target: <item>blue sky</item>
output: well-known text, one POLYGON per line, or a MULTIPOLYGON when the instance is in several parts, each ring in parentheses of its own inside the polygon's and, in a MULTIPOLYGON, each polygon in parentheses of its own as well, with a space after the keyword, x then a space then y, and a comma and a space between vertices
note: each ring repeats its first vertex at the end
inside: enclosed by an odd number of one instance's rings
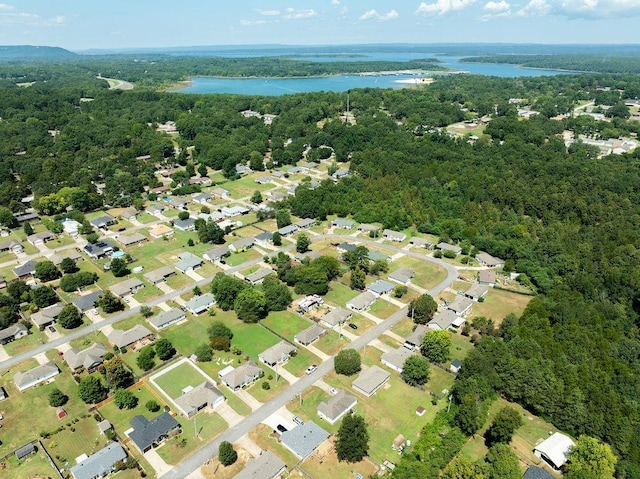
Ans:
POLYGON ((94 48, 125 48, 202 45, 281 44, 300 45, 378 43, 462 43, 467 42, 528 43, 640 43, 640 0, 307 0, 232 0, 112 0, 105 2, 90 0, 0 0, 0 23, 0 44, 54 45, 75 50, 94 48))

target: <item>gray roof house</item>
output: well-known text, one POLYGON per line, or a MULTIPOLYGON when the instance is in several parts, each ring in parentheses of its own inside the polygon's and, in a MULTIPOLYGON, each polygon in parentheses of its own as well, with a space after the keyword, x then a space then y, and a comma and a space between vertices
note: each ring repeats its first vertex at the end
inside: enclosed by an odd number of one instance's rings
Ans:
POLYGON ((365 291, 347 302, 346 306, 350 309, 357 311, 362 311, 367 309, 374 303, 377 298, 376 295, 369 291, 365 291))
POLYGON ((256 178, 255 177, 255 182, 259 184, 268 184, 272 182, 272 178, 271 177, 266 175, 263 175, 256 178))
POLYGON ((76 466, 71 467, 70 472, 74 479, 94 479, 104 477, 113 471, 116 463, 123 460, 127 457, 126 453, 119 443, 115 442, 108 445, 99 451, 80 462, 76 466))
POLYGON ((58 368, 52 361, 47 363, 43 364, 24 372, 19 372, 14 375, 14 382, 19 391, 23 391, 40 383, 47 381, 60 373, 58 368))
POLYGON ((273 239, 273 233, 269 232, 264 232, 259 234, 254 237, 254 241, 257 243, 265 246, 272 243, 273 239))
POLYGON ((159 331, 183 320, 186 318, 185 312, 178 308, 174 308, 167 311, 162 312, 157 316, 153 317, 148 320, 149 324, 157 330, 159 331))
POLYGON ((397 242, 401 242, 405 240, 407 237, 405 233, 392 230, 386 228, 383 232, 382 237, 383 239, 397 242))
POLYGON ((218 261, 225 257, 229 255, 230 253, 228 245, 220 245, 212 248, 203 254, 203 258, 211 262, 218 261))
POLYGON ((215 296, 211 293, 206 293, 198 296, 195 296, 185 304, 185 309, 193 314, 197 315, 207 310, 212 307, 215 303, 215 296))
POLYGON ((17 323, 4 329, 0 330, 0 344, 6 344, 20 338, 28 335, 28 330, 25 325, 20 323, 17 323))
POLYGON ((308 421, 303 424, 297 426, 292 429, 282 433, 280 439, 281 443, 297 456, 301 459, 305 459, 328 438, 330 434, 312 421, 308 421))
POLYGON ((307 229, 313 226, 316 222, 314 219, 310 218, 304 218, 293 224, 299 229, 307 229))
POLYGON ((167 412, 164 412, 150 420, 141 415, 135 416, 130 422, 133 429, 128 435, 132 442, 141 453, 146 452, 151 449, 153 445, 161 442, 168 437, 171 432, 180 428, 180 425, 173 416, 167 412))
POLYGON ((234 479, 274 479, 279 478, 284 471, 286 471, 286 464, 274 454, 270 450, 265 450, 257 457, 249 460, 242 471, 235 476, 234 479))
POLYGON ((273 273, 273 270, 270 268, 259 268, 258 270, 246 276, 245 275, 245 280, 254 285, 262 283, 265 278, 273 273))
POLYGON ((80 296, 71 302, 82 312, 85 312, 91 309, 95 308, 96 301, 103 292, 104 291, 95 291, 85 295, 80 296))
POLYGON ((25 263, 14 268, 13 269, 14 274, 19 278, 17 279, 22 279, 33 276, 35 273, 35 269, 36 261, 30 260, 25 263))
POLYGON ((221 187, 218 187, 211 190, 211 194, 218 197, 223 198, 227 197, 230 195, 230 191, 226 189, 221 187))
POLYGON ((459 318, 453 311, 449 310, 445 310, 444 312, 435 314, 433 318, 428 322, 428 327, 433 330, 446 330, 452 326, 459 318))
POLYGON ((14 453, 16 457, 18 460, 22 460, 26 457, 37 452, 35 446, 35 442, 31 442, 17 449, 14 453))
POLYGON ((329 327, 332 328, 339 325, 344 323, 353 316, 352 312, 346 309, 342 308, 336 308, 329 311, 322 316, 321 321, 329 327))
POLYGON ((398 283, 405 285, 409 283, 415 274, 415 272, 408 268, 400 268, 388 274, 389 279, 398 283))
POLYGON ((245 238, 241 238, 228 245, 229 251, 234 252, 238 252, 246 250, 250 248, 254 245, 254 237, 247 237, 245 238))
POLYGON ((297 350, 297 348, 283 339, 282 341, 267 349, 258 355, 258 359, 265 364, 271 367, 277 366, 275 365, 286 362, 297 350))
POLYGON ((31 315, 31 320, 37 327, 43 328, 55 322, 58 316, 64 307, 62 303, 58 303, 39 310, 31 315))
POLYGON ((179 219, 174 221, 174 228, 183 231, 189 231, 194 229, 195 227, 195 219, 190 217, 183 220, 179 219))
POLYGON ((337 245, 337 251, 343 254, 347 252, 356 250, 357 246, 356 244, 345 242, 344 242, 337 245))
POLYGON ((298 227, 292 224, 278 229, 277 231, 281 236, 286 237, 298 231, 298 227))
POLYGON ((164 266, 144 274, 143 277, 149 282, 154 285, 166 281, 166 279, 176 274, 176 272, 170 266, 164 266))
POLYGON ((189 252, 184 252, 178 255, 179 260, 174 264, 175 268, 184 273, 191 271, 203 265, 203 259, 189 252))
POLYGON ((478 274, 478 282, 485 285, 494 286, 496 282, 497 278, 496 272, 492 270, 481 270, 478 274))
POLYGON ((27 237, 27 241, 35 246, 44 244, 49 241, 54 240, 57 236, 53 233, 49 231, 44 231, 42 232, 35 233, 27 237))
POLYGON ((235 391, 250 384, 259 378, 263 373, 262 369, 256 365, 254 361, 250 360, 235 369, 230 366, 224 369, 219 373, 221 381, 231 389, 235 391))
POLYGON ((357 398, 344 390, 339 390, 336 394, 329 399, 320 403, 317 408, 318 416, 331 424, 334 424, 355 407, 357 403, 357 398))
POLYGON ((113 285, 110 288, 111 292, 115 295, 121 298, 128 296, 133 294, 144 287, 144 283, 137 278, 134 277, 113 285))
POLYGON ((481 252, 476 255, 475 258, 480 264, 489 267, 498 267, 504 265, 504 260, 493 256, 487 253, 481 252))
POLYGON ((83 251, 85 251, 91 258, 98 259, 110 255, 114 250, 114 245, 110 241, 106 240, 93 244, 88 244, 83 247, 83 251))
POLYGON ((451 251, 455 253, 456 255, 461 253, 462 249, 461 247, 444 242, 441 242, 436 245, 437 250, 438 249, 444 251, 451 251))
POLYGON ((250 210, 246 207, 238 205, 232 206, 226 206, 221 208, 220 211, 222 214, 229 218, 249 213, 250 210))
POLYGON ((166 209, 164 205, 160 204, 152 204, 147 207, 145 211, 149 214, 156 216, 162 214, 165 209, 166 209))
POLYGON ((421 346, 423 339, 428 330, 425 325, 417 325, 414 331, 406 338, 404 343, 404 347, 413 351, 419 350, 421 346))
POLYGON ((212 195, 211 195, 207 193, 197 193, 192 196, 193 201, 201 204, 205 204, 212 199, 212 195))
POLYGON ((114 329, 107 337, 110 343, 120 348, 126 347, 152 335, 152 332, 142 325, 136 325, 128 330, 120 330, 114 329))
POLYGON ((468 311, 472 307, 473 301, 468 298, 461 296, 457 296, 446 308, 454 312, 458 315, 462 315, 468 311))
POLYGON ((421 247, 427 249, 431 248, 433 245, 431 241, 418 237, 412 237, 409 241, 409 245, 416 247, 421 247))
POLYGON ((523 479, 554 479, 554 476, 544 469, 537 466, 532 465, 528 467, 523 476, 523 479))
POLYGON ((63 358, 69 366, 71 370, 76 370, 82 368, 86 369, 89 372, 91 372, 104 362, 103 356, 108 352, 104 345, 100 343, 95 343, 83 350, 72 348, 68 350, 63 354, 63 358))
POLYGON ((139 212, 135 208, 129 207, 131 208, 127 208, 120 213, 120 217, 129 221, 134 220, 136 219, 139 212))
POLYGON ((10 240, 6 241, 0 242, 0 252, 5 251, 10 251, 15 254, 22 253, 23 251, 23 246, 17 241, 13 240, 10 240))
POLYGON ((107 227, 117 222, 116 218, 110 215, 104 215, 102 216, 90 221, 91 225, 98 229, 107 229, 107 227))
POLYGON ((225 397, 216 386, 209 381, 206 381, 195 387, 185 388, 182 395, 173 400, 180 410, 182 414, 189 418, 196 414, 207 407, 213 408, 217 404, 224 401, 225 397))
POLYGON ((488 293, 489 287, 485 285, 477 284, 473 284, 464 294, 464 296, 474 301, 478 301, 479 299, 484 297, 488 293))
POLYGON ((335 227, 337 228, 344 229, 352 229, 355 225, 356 224, 352 221, 341 218, 336 218, 338 219, 333 220, 331 224, 335 227))
POLYGON ((406 359, 413 355, 413 351, 401 346, 401 347, 386 352, 381 355, 381 361, 384 365, 393 369, 399 373, 402 373, 403 369, 404 363, 406 359))
POLYGON ((352 382, 352 387, 358 392, 368 397, 372 396, 374 394, 389 381, 391 374, 377 366, 373 365, 360 373, 357 379, 352 382))
POLYGON ((394 285, 386 281, 382 280, 378 280, 373 283, 367 286, 367 290, 378 296, 385 294, 388 294, 395 289, 394 285))
POLYGON ((295 341, 305 346, 306 346, 312 343, 323 336, 326 335, 327 331, 319 325, 314 323, 313 325, 297 334, 294 338, 295 341))
POLYGON ((123 234, 117 236, 116 239, 119 243, 126 247, 141 243, 148 240, 145 236, 139 233, 135 232, 127 236, 123 234))
POLYGON ((363 223, 358 226, 357 230, 361 232, 365 232, 368 233, 373 231, 377 231, 381 228, 380 227, 373 224, 372 224, 363 223))

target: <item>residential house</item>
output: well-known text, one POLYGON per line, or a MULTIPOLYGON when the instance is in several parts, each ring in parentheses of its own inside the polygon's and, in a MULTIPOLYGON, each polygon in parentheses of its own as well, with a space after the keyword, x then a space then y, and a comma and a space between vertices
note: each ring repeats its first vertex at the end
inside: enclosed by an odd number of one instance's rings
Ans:
POLYGON ((24 324, 20 323, 16 323, 4 329, 0 330, 0 344, 4 345, 13 341, 19 339, 28 335, 28 330, 24 324))
POLYGON ((52 255, 50 259, 56 266, 60 266, 63 260, 67 258, 71 259, 76 263, 83 260, 83 256, 81 254, 78 250, 72 249, 74 250, 67 250, 60 253, 52 255))
POLYGON ((23 247, 18 241, 14 240, 10 240, 6 241, 0 242, 0 252, 8 251, 15 254, 21 254, 23 251, 23 247))
POLYGON ((103 291, 99 290, 80 296, 72 301, 72 304, 82 312, 85 312, 96 307, 96 303, 98 299, 103 293, 103 291))
POLYGON ((382 261, 386 261, 387 263, 390 259, 390 257, 378 251, 374 250, 368 250, 367 257, 371 262, 382 261))
POLYGON ((433 243, 428 240, 418 237, 412 237, 409 241, 409 245, 415 247, 429 249, 433 246, 433 243))
POLYGON ((151 193, 158 195, 162 195, 161 194, 170 192, 171 190, 170 186, 166 185, 162 185, 157 187, 149 189, 148 192, 151 193))
POLYGON ((342 254, 347 253, 345 252, 353 251, 357 249, 357 245, 352 243, 351 243, 344 242, 337 245, 337 251, 342 254))
POLYGON ((42 232, 35 233, 27 237, 27 241, 36 247, 44 244, 57 238, 57 235, 49 231, 44 231, 42 232))
POLYGON ((154 238, 157 239, 165 237, 171 237, 174 233, 173 229, 172 229, 166 225, 162 224, 157 224, 149 230, 149 234, 154 238))
POLYGON ((119 443, 113 442, 94 454, 93 454, 69 469, 73 479, 95 479, 104 477, 114 471, 117 463, 126 459, 127 454, 119 443))
POLYGON ((334 424, 353 409, 357 403, 357 398, 344 390, 340 390, 329 399, 320 403, 317 408, 318 416, 331 424, 334 424))
POLYGON ((43 382, 48 381, 60 373, 58 367, 52 362, 48 362, 24 372, 17 372, 14 376, 14 382, 19 391, 23 391, 27 389, 35 386, 43 382))
POLYGON ((332 178, 336 181, 350 175, 350 171, 345 169, 340 169, 333 173, 332 178))
POLYGON ((212 195, 202 192, 200 193, 193 194, 192 198, 193 202, 205 205, 212 199, 212 195))
POLYGON ((149 214, 155 216, 161 216, 166 208, 163 204, 155 203, 157 204, 152 204, 147 207, 145 211, 149 214))
POLYGON ((298 227, 292 224, 293 225, 288 225, 278 229, 277 231, 282 237, 286 237, 291 235, 298 231, 298 227))
POLYGON ((249 460, 241 472, 234 476, 234 479, 279 479, 286 470, 286 464, 279 458, 269 450, 265 450, 257 457, 249 460))
POLYGON ((175 220, 173 224, 174 228, 181 231, 190 231, 195 229, 195 219, 190 217, 188 218, 175 220))
POLYGON ((30 443, 29 443, 19 448, 14 452, 15 456, 19 461, 23 460, 27 457, 32 454, 35 454, 37 451, 35 447, 35 441, 30 443))
POLYGON ((189 252, 183 252, 178 255, 178 261, 174 265, 174 267, 183 273, 186 273, 194 270, 202 265, 204 261, 199 257, 189 252))
POLYGON ((294 338, 295 341, 305 346, 307 346, 315 341, 320 338, 327 334, 326 330, 317 324, 314 323, 313 325, 297 334, 294 338))
POLYGON ((252 284, 252 285, 256 285, 262 283, 265 278, 270 275, 273 274, 273 270, 270 268, 259 268, 258 270, 246 276, 245 275, 245 280, 252 284))
POLYGON ((298 262, 298 263, 302 263, 305 259, 312 261, 322 256, 321 254, 315 251, 308 251, 304 253, 295 253, 294 258, 294 260, 298 262))
POLYGON ((285 177, 285 173, 281 171, 274 171, 273 170, 272 175, 274 178, 281 179, 285 177))
POLYGON ((281 192, 277 191, 275 192, 268 192, 267 194, 269 201, 274 202, 279 202, 285 200, 285 195, 281 192))
POLYGON ((225 257, 229 255, 230 253, 228 245, 222 245, 212 248, 202 255, 204 259, 212 262, 221 260, 225 257))
POLYGON ((412 351, 402 346, 400 347, 386 352, 381 355, 381 360, 382 364, 398 372, 398 373, 402 373, 405 361, 414 354, 412 351))
POLYGON ((185 309, 195 315, 199 314, 210 309, 215 303, 215 296, 211 293, 207 293, 197 296, 195 296, 184 305, 185 309))
POLYGON ((479 284, 491 286, 495 285, 497 278, 496 272, 492 270, 481 270, 478 274, 478 280, 479 284))
POLYGON ((302 230, 307 229, 311 227, 316 223, 314 219, 310 218, 305 218, 300 220, 293 224, 300 230, 302 230))
POLYGON ((35 269, 36 261, 30 260, 25 263, 21 265, 14 267, 13 271, 17 278, 23 280, 33 277, 35 273, 35 269))
POLYGON ((92 226, 100 230, 100 229, 107 230, 110 225, 117 223, 117 219, 112 216, 107 214, 90 221, 89 222, 92 226))
POLYGON ((312 308, 320 306, 324 302, 322 298, 318 295, 309 295, 299 301, 297 307, 297 311, 304 313, 308 312, 312 308))
POLYGON ((134 208, 126 208, 121 212, 119 216, 124 219, 131 222, 136 220, 139 213, 139 211, 134 208))
POLYGON ((212 180, 207 176, 199 176, 197 177, 191 177, 189 180, 189 184, 192 185, 208 185, 212 183, 212 180))
POLYGON ((113 430, 113 425, 107 420, 101 420, 97 425, 98 430, 100 434, 100 435, 104 435, 107 431, 112 430, 113 430))
POLYGON ((332 329, 335 327, 343 324, 347 321, 353 316, 352 312, 346 309, 338 307, 339 308, 332 309, 323 315, 320 321, 332 329))
POLYGON ((395 289, 394 285, 386 281, 382 280, 377 280, 366 287, 368 291, 372 293, 378 297, 385 294, 389 294, 391 292, 395 289))
POLYGON ((374 303, 378 296, 369 291, 365 291, 347 302, 346 306, 351 309, 355 311, 362 311, 366 310, 374 303))
POLYGON ((436 245, 436 249, 438 249, 442 251, 450 251, 456 254, 457 255, 461 253, 462 249, 461 247, 444 242, 441 242, 436 245))
POLYGON ((462 366, 462 362, 458 359, 454 359, 451 363, 449 369, 453 374, 457 374, 461 368, 462 366))
POLYGON ((159 331, 168 327, 187 318, 185 312, 178 308, 173 308, 167 311, 164 311, 157 316, 152 317, 148 321, 152 327, 159 331))
POLYGON ((273 243, 273 233, 266 231, 255 236, 254 239, 255 243, 256 243, 262 246, 268 246, 273 243))
POLYGON ((135 232, 129 235, 125 235, 123 234, 116 236, 116 240, 125 247, 131 246, 142 243, 142 242, 147 241, 146 237, 139 233, 135 232))
POLYGON ((235 241, 228 246, 229 251, 234 252, 240 252, 245 251, 253 246, 255 241, 253 237, 247 237, 245 238, 241 238, 235 241))
POLYGON ((189 198, 181 197, 180 197, 171 198, 169 204, 172 208, 185 211, 187 210, 187 205, 192 202, 189 198))
POLYGON ((331 224, 333 227, 341 229, 352 229, 355 225, 354 221, 344 219, 342 218, 338 218, 334 220, 333 220, 331 224))
POLYGON ((72 371, 74 371, 82 368, 91 373, 104 362, 103 358, 108 352, 104 345, 100 343, 93 343, 91 346, 83 350, 72 348, 64 352, 63 358, 72 371))
POLYGON ((481 265, 489 267, 500 267, 504 265, 504 260, 493 256, 487 253, 481 252, 476 255, 475 258, 481 265))
POLYGON ((319 166, 319 163, 315 162, 300 161, 299 163, 298 161, 298 167, 301 168, 306 171, 312 170, 316 170, 319 166))
POLYGON ((383 232, 382 237, 383 239, 396 242, 400 242, 405 241, 407 237, 405 233, 392 230, 386 228, 383 232))
POLYGON ((226 198, 230 196, 230 191, 226 189, 221 187, 214 188, 216 189, 211 190, 211 194, 220 198, 226 198))
POLYGON ((353 389, 367 397, 369 397, 373 395, 390 380, 391 374, 377 366, 373 365, 360 373, 357 379, 352 382, 353 389))
POLYGON ((53 324, 64 307, 62 303, 56 303, 56 304, 43 308, 36 312, 31 315, 31 321, 38 327, 42 329, 53 324))
POLYGON ((132 295, 144 287, 144 283, 139 279, 134 277, 113 285, 110 288, 111 292, 118 297, 123 298, 132 295))
POLYGON ((297 348, 285 340, 283 340, 259 354, 258 359, 265 364, 271 367, 275 367, 277 365, 285 362, 293 355, 297 352, 297 348))
POLYGON ((523 479, 554 479, 554 476, 544 469, 537 466, 532 465, 528 467, 523 476, 523 479))
POLYGON ((235 168, 236 173, 239 175, 243 176, 248 174, 252 172, 252 169, 247 166, 243 165, 236 165, 235 168))
POLYGON ((463 322, 465 321, 450 310, 446 310, 441 313, 436 313, 432 319, 428 322, 428 328, 432 330, 447 330, 460 320, 463 322))
POLYGON ((272 178, 269 176, 264 175, 257 177, 255 180, 256 183, 261 184, 268 184, 272 182, 272 178))
POLYGON ((40 218, 38 214, 32 211, 28 212, 20 213, 13 214, 15 218, 18 223, 24 223, 24 222, 37 220, 40 218))
POLYGON ((224 402, 225 397, 221 391, 213 384, 208 380, 195 387, 190 386, 183 390, 183 394, 174 400, 175 403, 182 414, 189 418, 208 407, 212 409, 217 404, 224 402))
POLYGON ((286 172, 292 175, 293 174, 298 174, 306 172, 304 171, 306 170, 302 168, 297 166, 296 166, 289 168, 286 172))
POLYGON ((558 470, 566 463, 571 448, 575 445, 572 439, 565 435, 558 432, 556 432, 535 446, 533 450, 535 456, 543 459, 552 467, 556 470, 558 470))
POLYGON ((210 220, 214 222, 219 224, 219 226, 223 229, 220 225, 221 222, 227 218, 225 215, 218 211, 214 211, 210 213, 200 213, 197 217, 204 220, 207 222, 210 220))
POLYGON ((94 244, 88 244, 83 247, 84 252, 89 256, 94 259, 99 259, 107 256, 111 254, 114 250, 114 244, 107 240, 103 240, 94 244))
POLYGON ((484 298, 488 291, 489 287, 485 285, 479 284, 473 284, 465 293, 464 291, 464 296, 477 302, 480 298, 484 298))
POLYGON ((413 332, 406 338, 403 346, 408 349, 412 351, 416 351, 420 350, 421 345, 424 338, 428 330, 425 325, 417 325, 413 332))
POLYGON ((357 231, 367 233, 376 232, 381 229, 380 227, 373 224, 372 224, 363 223, 358 226, 357 231))
POLYGON ((119 330, 115 329, 106 336, 109 342, 120 349, 127 347, 152 336, 152 332, 142 325, 136 325, 128 330, 119 330))
POLYGON ((415 274, 415 272, 408 268, 400 268, 388 274, 389 279, 403 285, 408 285, 415 274))
POLYGON ((167 412, 164 412, 150 420, 141 415, 135 416, 130 422, 132 429, 128 434, 128 436, 135 447, 142 453, 149 451, 155 445, 159 444, 171 435, 175 433, 180 429, 180 425, 173 416, 167 412))
POLYGON ((244 215, 250 212, 249 208, 243 206, 237 205, 232 206, 227 206, 220 208, 220 212, 228 218, 237 216, 244 215))
POLYGON ((150 284, 155 285, 164 282, 170 277, 176 274, 175 270, 168 266, 164 266, 144 274, 143 276, 150 284))
POLYGON ((461 316, 468 312, 471 309, 473 301, 465 297, 461 296, 457 296, 454 301, 447 305, 447 309, 448 309, 454 312, 458 315, 461 316))
POLYGON ((295 455, 302 460, 306 458, 329 438, 330 434, 312 421, 308 421, 303 424, 297 426, 290 430, 283 432, 280 437, 280 442, 295 455))
POLYGON ((228 387, 234 391, 236 391, 252 383, 264 374, 261 368, 260 369, 252 359, 235 368, 229 366, 220 371, 219 375, 222 382, 228 387))

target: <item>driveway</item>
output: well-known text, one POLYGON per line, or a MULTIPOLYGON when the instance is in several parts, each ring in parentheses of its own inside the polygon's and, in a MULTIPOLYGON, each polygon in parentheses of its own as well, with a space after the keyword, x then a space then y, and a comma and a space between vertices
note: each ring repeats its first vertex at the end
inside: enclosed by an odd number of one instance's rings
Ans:
POLYGON ((151 450, 143 454, 145 458, 153 468, 155 470, 157 477, 167 473, 173 468, 169 465, 164 462, 155 449, 151 449, 151 450))

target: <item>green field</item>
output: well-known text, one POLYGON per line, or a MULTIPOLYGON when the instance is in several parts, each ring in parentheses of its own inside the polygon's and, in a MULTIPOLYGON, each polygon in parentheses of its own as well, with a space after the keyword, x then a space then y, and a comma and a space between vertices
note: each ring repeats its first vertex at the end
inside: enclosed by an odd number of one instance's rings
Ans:
MULTIPOLYGON (((276 382, 276 375, 275 371, 265 366, 263 369, 265 370, 265 376, 254 382, 247 390, 254 398, 263 403, 270 400, 289 387, 289 382, 281 376, 279 374, 276 382), (269 383, 270 389, 266 390, 262 388, 262 385, 265 381, 269 383), (274 379, 267 379, 271 375, 274 379)), ((279 370, 282 366, 280 364, 278 368, 279 370)))
POLYGON ((59 469, 65 469, 75 464, 74 459, 83 453, 89 455, 93 454, 106 446, 109 441, 105 436, 100 434, 97 427, 97 422, 93 416, 88 416, 69 426, 66 418, 59 420, 65 426, 64 430, 53 435, 47 439, 42 440, 47 450, 54 460, 59 469))
POLYGON ((505 316, 511 313, 520 316, 533 296, 524 295, 493 288, 491 288, 485 297, 484 302, 474 302, 472 309, 472 317, 484 316, 494 320, 496 327, 500 325, 505 316))
POLYGON ((304 348, 300 347, 297 352, 296 356, 288 360, 284 367, 288 371, 296 376, 300 377, 304 375, 307 367, 313 364, 319 364, 321 360, 314 354, 304 348))
POLYGON ((5 468, 1 470, 3 477, 14 479, 31 479, 37 477, 56 477, 56 473, 50 463, 45 453, 41 449, 35 454, 30 456, 19 462, 16 457, 12 455, 5 463, 5 468))
POLYGON ((399 308, 393 304, 386 301, 384 299, 378 298, 371 307, 369 312, 375 316, 381 319, 386 319, 396 312, 399 308))
POLYGON ((328 293, 324 297, 325 301, 337 306, 344 307, 348 301, 352 299, 357 296, 361 292, 352 290, 348 287, 343 284, 333 280, 330 284, 330 288, 328 293))
MULTIPOLYGON (((11 357, 16 355, 32 349, 41 344, 43 344, 48 341, 46 334, 34 326, 30 330, 28 335, 15 341, 9 343, 3 346, 5 350, 11 357)), ((65 330, 58 328, 61 332, 65 330)))
POLYGON ((206 380, 201 373, 195 369, 195 367, 189 363, 183 363, 155 379, 155 383, 171 397, 174 399, 182 395, 182 391, 185 387, 190 386, 195 387, 204 382, 206 380))
POLYGON ((132 418, 138 415, 142 415, 149 419, 156 417, 160 412, 152 413, 146 409, 145 405, 149 400, 154 400, 162 406, 167 405, 160 394, 145 383, 141 382, 128 389, 139 399, 136 408, 129 410, 119 409, 112 400, 100 408, 100 413, 111 423, 118 434, 122 436, 125 430, 127 430, 131 427, 130 422, 132 418))
POLYGON ((326 354, 332 356, 336 354, 340 350, 347 345, 350 344, 350 340, 343 336, 342 338, 339 337, 339 333, 335 331, 329 331, 328 334, 313 343, 313 347, 314 346, 326 354))
POLYGON ((442 267, 424 260, 421 260, 407 256, 405 256, 393 262, 391 271, 394 271, 402 267, 408 268, 413 270, 416 273, 411 282, 425 289, 430 289, 438 284, 446 278, 446 270, 442 267))
POLYGON ((293 342, 295 335, 304 330, 310 327, 313 323, 305 319, 298 315, 288 311, 271 312, 268 316, 261 321, 263 325, 274 331, 278 334, 293 342))
POLYGON ((250 249, 241 253, 231 253, 225 260, 227 265, 234 267, 251 260, 261 258, 262 256, 260 253, 253 249, 250 249))
POLYGON ((187 419, 181 416, 176 418, 180 423, 182 427, 182 432, 176 436, 168 439, 157 451, 161 458, 169 464, 176 464, 202 446, 207 442, 222 432, 227 429, 227 424, 217 413, 211 412, 205 412, 197 415, 191 419, 187 419))

